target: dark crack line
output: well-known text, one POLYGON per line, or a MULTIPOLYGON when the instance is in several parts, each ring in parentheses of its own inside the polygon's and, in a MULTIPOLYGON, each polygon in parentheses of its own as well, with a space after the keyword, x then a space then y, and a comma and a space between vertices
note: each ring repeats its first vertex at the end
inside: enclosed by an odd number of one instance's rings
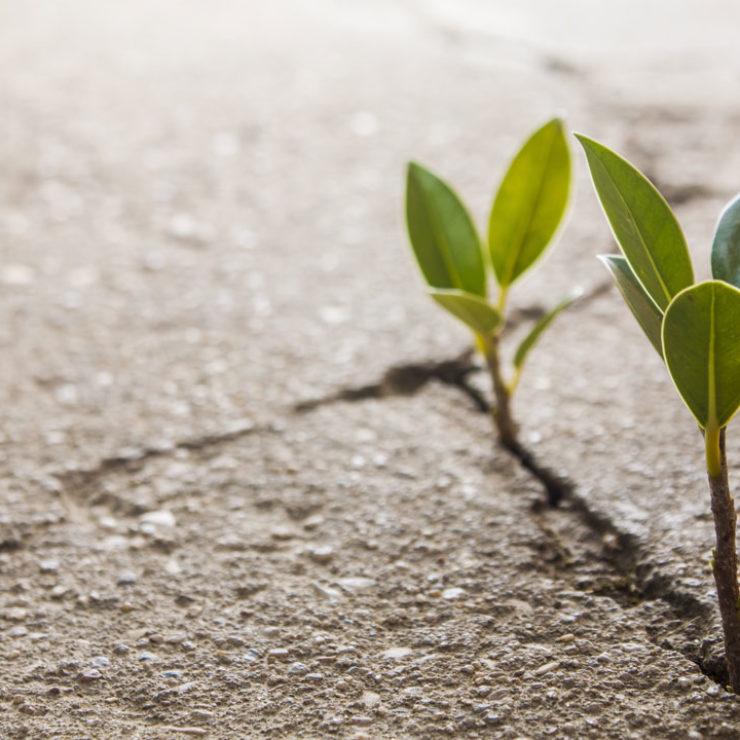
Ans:
MULTIPOLYGON (((599 538, 604 546, 604 560, 617 576, 591 593, 612 599, 622 606, 655 600, 664 601, 678 621, 686 625, 684 636, 693 628, 699 629, 706 635, 715 616, 712 607, 689 592, 682 590, 654 564, 651 554, 634 534, 619 529, 608 515, 595 509, 587 499, 579 493, 577 484, 566 475, 540 462, 531 450, 519 443, 503 448, 516 459, 544 489, 546 498, 533 504, 533 513, 541 522, 547 511, 557 507, 571 516, 593 536, 599 538)), ((300 402, 293 407, 295 412, 307 412, 322 406, 340 402, 352 402, 418 393, 428 382, 435 380, 456 388, 472 401, 475 409, 482 413, 490 413, 492 407, 486 397, 467 382, 470 375, 484 369, 475 362, 475 350, 471 348, 451 360, 404 364, 391 367, 377 383, 341 390, 327 397, 300 402)), ((705 675, 721 684, 727 684, 725 662, 687 638, 677 651, 696 664, 705 675)), ((593 287, 570 310, 577 310, 612 289, 612 281, 604 280, 593 287)), ((520 310, 513 315, 510 327, 536 319, 545 312, 540 306, 531 306, 520 310)), ((648 637, 656 646, 666 649, 666 637, 662 634, 653 634, 646 628, 648 637)), ((555 542, 557 551, 567 554, 567 542, 563 540, 555 542)), ((560 566, 565 571, 573 565, 563 556, 560 566)), ((541 528, 546 539, 552 534, 544 523, 541 528)))
MULTIPOLYGON (((435 360, 397 364, 389 368, 377 382, 344 388, 325 396, 296 402, 292 407, 294 412, 305 413, 326 405, 343 402, 359 402, 371 399, 379 399, 396 396, 412 396, 419 392, 433 379, 461 390, 468 397, 479 412, 490 413, 490 403, 482 392, 468 382, 469 376, 482 370, 484 366, 476 361, 476 350, 471 346, 451 360, 435 360)), ((513 310, 507 321, 504 334, 508 334, 526 322, 533 322, 545 315, 547 309, 538 303, 513 310)), ((611 280, 603 280, 592 287, 570 307, 569 312, 581 310, 592 301, 609 291, 612 287, 611 280)), ((544 477, 548 477, 547 469, 537 466, 529 454, 521 462, 534 473, 538 470, 544 477)), ((549 482, 555 489, 560 484, 554 479, 549 482)))
POLYGON ((194 451, 203 451, 216 446, 237 440, 252 434, 273 431, 273 427, 257 425, 250 422, 242 422, 224 431, 185 439, 157 446, 128 447, 113 456, 102 458, 94 467, 70 469, 54 473, 50 476, 58 481, 64 489, 74 486, 89 486, 106 475, 121 470, 127 470, 134 466, 139 467, 149 460, 172 455, 181 450, 194 451))
POLYGON ((394 365, 386 371, 378 382, 361 386, 346 388, 327 396, 294 403, 293 410, 299 413, 305 413, 320 407, 340 402, 353 402, 397 396, 411 396, 417 394, 430 382, 434 380, 458 388, 471 400, 477 411, 488 412, 490 407, 488 402, 482 393, 468 383, 468 378, 471 374, 482 371, 482 366, 475 362, 475 350, 471 347, 452 360, 422 362, 394 365))

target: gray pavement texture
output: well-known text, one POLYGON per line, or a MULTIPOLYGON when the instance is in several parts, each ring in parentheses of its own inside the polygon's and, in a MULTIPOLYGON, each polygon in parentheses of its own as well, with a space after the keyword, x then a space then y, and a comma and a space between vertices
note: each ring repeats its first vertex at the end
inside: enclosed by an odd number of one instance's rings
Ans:
MULTIPOLYGON (((101 1, 0 2, 0 641, 0 737, 5 738, 480 738, 739 738, 740 705, 721 683, 721 641, 708 562, 713 537, 699 436, 656 356, 612 290, 594 254, 614 249, 576 148, 577 180, 569 223, 555 249, 512 297, 520 312, 537 310, 579 283, 593 296, 561 317, 533 355, 515 402, 525 441, 540 462, 573 483, 573 495, 555 511, 539 505, 541 483, 492 442, 489 419, 437 370, 466 351, 468 336, 424 296, 406 243, 401 206, 404 163, 423 162, 454 184, 482 224, 494 187, 522 136, 555 113, 566 112, 568 124, 622 151, 654 179, 677 210, 701 276, 707 275, 711 236, 720 207, 740 188, 738 6, 732 2, 518 3, 437 0, 101 1)), ((729 427, 730 477, 740 481, 740 441, 729 427)), ((487 394, 482 372, 470 382, 487 394)))

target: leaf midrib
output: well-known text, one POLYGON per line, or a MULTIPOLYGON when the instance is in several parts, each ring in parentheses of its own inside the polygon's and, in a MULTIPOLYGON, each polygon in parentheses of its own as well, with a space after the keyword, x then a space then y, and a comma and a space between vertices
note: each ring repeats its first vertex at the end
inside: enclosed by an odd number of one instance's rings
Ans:
POLYGON ((718 419, 717 412, 716 387, 716 364, 715 359, 716 343, 715 312, 716 292, 713 286, 711 289, 710 314, 709 351, 708 362, 708 414, 707 427, 717 423, 718 419))
POLYGON ((542 171, 544 175, 539 180, 536 195, 529 210, 529 216, 526 221, 517 240, 517 248, 511 252, 512 256, 507 266, 506 277, 506 285, 511 284, 518 260, 521 255, 522 247, 527 232, 533 220, 532 215, 537 209, 541 200, 544 183, 546 178, 544 174, 548 171, 557 138, 557 132, 551 136, 546 160, 546 164, 542 171))
POLYGON ((598 159, 599 166, 605 173, 612 185, 619 199, 622 203, 629 217, 631 223, 639 238, 640 242, 662 290, 665 296, 667 304, 671 301, 672 295, 665 283, 660 272, 657 267, 647 243, 630 207, 622 195, 621 191, 611 174, 604 164, 598 159))
POLYGON ((455 268, 451 253, 449 242, 444 233, 444 229, 436 216, 435 209, 430 207, 429 198, 431 195, 428 188, 421 183, 419 184, 424 195, 423 202, 424 207, 435 237, 440 244, 442 256, 448 272, 449 277, 455 288, 463 291, 465 288, 455 268))

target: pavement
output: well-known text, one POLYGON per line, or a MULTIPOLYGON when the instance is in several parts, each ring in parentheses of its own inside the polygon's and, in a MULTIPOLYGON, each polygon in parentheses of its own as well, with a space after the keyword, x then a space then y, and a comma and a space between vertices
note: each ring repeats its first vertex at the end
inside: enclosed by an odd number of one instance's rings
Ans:
MULTIPOLYGON (((554 114, 625 155, 654 180, 677 211, 701 278, 708 275, 711 238, 720 209, 740 188, 737 5, 718 0, 695 7, 663 2, 612 5, 431 1, 130 2, 43 1, 0 5, 0 387, 0 630, 8 649, 0 667, 2 737, 406 737, 740 737, 740 708, 721 686, 721 641, 708 562, 713 539, 700 436, 654 352, 613 290, 594 255, 614 249, 574 139, 576 180, 569 220, 555 248, 511 295, 515 309, 538 309, 580 284, 593 297, 565 313, 533 353, 514 404, 524 440, 539 461, 573 484, 573 497, 557 512, 532 509, 540 483, 494 445, 488 420, 456 386, 441 382, 434 368, 461 355, 470 344, 466 332, 426 299, 405 238, 402 207, 404 163, 413 158, 453 182, 481 226, 506 163, 527 133, 554 114), (389 369, 412 366, 417 383, 400 390, 389 369), (323 399, 314 409, 296 413, 296 405, 323 399)), ((740 440, 728 430, 730 477, 740 480, 740 440)), ((487 393, 484 375, 470 381, 487 393)))

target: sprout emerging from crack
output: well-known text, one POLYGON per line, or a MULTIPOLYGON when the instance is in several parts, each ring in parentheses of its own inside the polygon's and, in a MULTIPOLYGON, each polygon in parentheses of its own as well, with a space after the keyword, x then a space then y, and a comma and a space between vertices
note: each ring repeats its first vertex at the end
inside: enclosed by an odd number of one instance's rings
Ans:
POLYGON ((514 352, 511 377, 504 377, 499 347, 501 335, 507 324, 507 306, 510 288, 541 256, 551 242, 563 218, 569 196, 571 176, 570 156, 562 121, 555 118, 533 133, 514 158, 496 194, 490 215, 487 241, 484 245, 468 212, 455 192, 442 180, 416 163, 410 163, 407 170, 406 219, 411 245, 428 287, 427 292, 435 301, 472 330, 477 348, 484 354, 492 380, 494 399, 492 414, 500 443, 516 454, 521 454, 517 425, 512 415, 511 400, 518 385, 525 361, 536 342, 555 317, 579 297, 580 290, 569 294, 537 321, 514 352), (488 300, 488 274, 492 272, 499 289, 495 303, 488 300))
POLYGON ((716 542, 712 565, 724 635, 725 655, 732 690, 740 692, 740 595, 736 543, 737 514, 729 486, 725 446, 726 427, 740 407, 740 196, 736 197, 721 214, 714 236, 711 256, 712 280, 695 284, 692 264, 686 242, 675 216, 657 189, 632 165, 596 141, 577 134, 586 154, 595 189, 623 254, 601 256, 624 299, 656 351, 661 356, 679 392, 703 432, 716 542))

